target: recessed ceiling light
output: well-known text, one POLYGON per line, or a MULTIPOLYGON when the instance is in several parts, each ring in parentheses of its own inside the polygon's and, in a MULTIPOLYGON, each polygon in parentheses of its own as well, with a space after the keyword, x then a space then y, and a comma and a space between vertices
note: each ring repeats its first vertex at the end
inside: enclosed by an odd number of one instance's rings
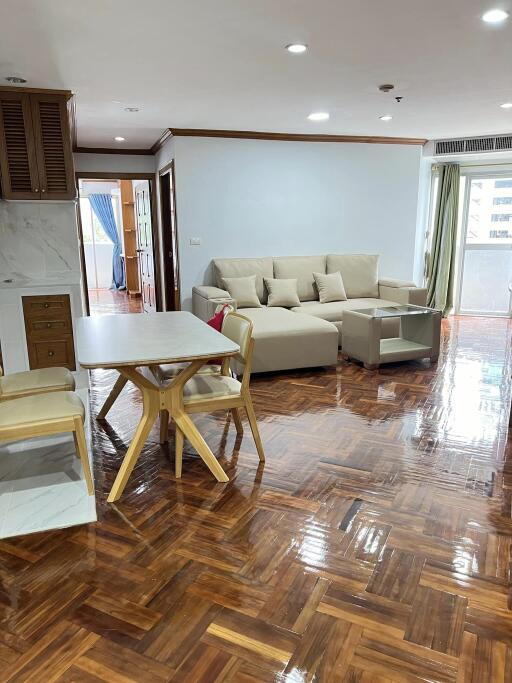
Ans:
POLYGON ((21 77, 14 76, 10 76, 5 78, 5 80, 13 84, 23 84, 27 82, 27 80, 21 77))
POLYGON ((512 102, 507 102, 500 105, 500 107, 504 109, 508 109, 512 108, 512 102))
POLYGON ((392 115, 391 115, 387 114, 389 115, 385 115, 378 117, 383 121, 389 121, 393 119, 392 115))
POLYGON ((117 136, 113 139, 117 142, 121 142, 125 141, 125 138, 121 136, 117 136))
POLYGON ((125 107, 124 111, 134 113, 139 111, 139 108, 135 107, 125 107))
POLYGON ((306 52, 308 48, 306 44, 298 43, 294 43, 286 45, 286 49, 291 53, 296 54, 300 54, 306 52))
POLYGON ((482 19, 484 22, 493 24, 500 23, 507 19, 509 15, 508 12, 501 9, 493 9, 486 12, 482 15, 482 19))
POLYGON ((328 120, 330 116, 329 113, 325 112, 312 112, 307 118, 312 121, 323 121, 328 120))

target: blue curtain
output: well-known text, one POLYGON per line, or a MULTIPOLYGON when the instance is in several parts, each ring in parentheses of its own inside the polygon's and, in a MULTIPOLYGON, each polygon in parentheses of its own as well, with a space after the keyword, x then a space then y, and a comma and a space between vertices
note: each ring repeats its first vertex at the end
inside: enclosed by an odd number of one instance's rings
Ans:
POLYGON ((121 289, 125 288, 125 277, 121 254, 121 244, 114 214, 111 196, 110 194, 90 194, 89 198, 91 206, 101 225, 105 233, 114 245, 113 252, 112 272, 113 278, 113 287, 117 289, 121 289))

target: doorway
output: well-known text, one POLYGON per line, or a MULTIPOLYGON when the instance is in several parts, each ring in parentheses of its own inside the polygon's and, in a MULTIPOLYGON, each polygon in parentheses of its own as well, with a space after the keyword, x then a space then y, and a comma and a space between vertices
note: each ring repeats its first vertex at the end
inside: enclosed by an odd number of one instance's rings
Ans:
POLYGON ((78 192, 78 216, 80 249, 84 297, 88 315, 135 313, 150 313, 161 310, 158 281, 158 264, 157 242, 154 237, 155 224, 153 218, 154 209, 152 175, 103 174, 77 174, 78 192))
POLYGON ((456 312, 461 314, 491 316, 512 316, 512 173, 507 174, 470 174, 466 179, 463 205, 459 284, 456 301, 456 312))

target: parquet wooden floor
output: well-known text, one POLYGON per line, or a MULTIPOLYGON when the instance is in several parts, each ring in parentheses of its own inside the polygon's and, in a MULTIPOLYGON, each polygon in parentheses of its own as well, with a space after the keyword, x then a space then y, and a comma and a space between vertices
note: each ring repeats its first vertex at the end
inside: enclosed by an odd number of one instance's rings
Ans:
MULTIPOLYGON (((126 388, 103 427, 94 426, 99 523, 0 542, 0 681, 123 683, 165 682, 210 683, 328 682, 363 683, 510 683, 512 679, 512 615, 509 590, 512 534, 512 483, 511 446, 506 444, 511 368, 511 322, 501 319, 465 319, 444 321, 442 353, 438 367, 420 363, 398 364, 371 372, 345 362, 324 371, 294 372, 253 379, 252 389, 268 460, 260 467, 248 426, 241 441, 224 414, 196 418, 231 479, 229 485, 217 484, 189 447, 185 453, 182 482, 174 481, 171 465, 173 447, 159 447, 156 428, 118 505, 108 505, 105 499, 135 426, 140 404, 135 388, 126 388)), ((92 401, 97 410, 114 379, 111 372, 93 374, 92 401)))
POLYGON ((97 315, 127 313, 143 313, 142 300, 140 297, 130 297, 126 291, 111 289, 102 288, 98 289, 88 289, 90 311, 92 315, 97 315))

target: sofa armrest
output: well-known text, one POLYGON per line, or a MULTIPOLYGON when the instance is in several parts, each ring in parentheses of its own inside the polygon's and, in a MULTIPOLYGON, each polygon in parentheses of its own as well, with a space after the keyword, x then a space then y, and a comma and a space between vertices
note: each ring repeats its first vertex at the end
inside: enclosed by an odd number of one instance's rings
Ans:
POLYGON ((426 306, 427 289, 416 287, 413 282, 389 278, 381 278, 379 281, 379 298, 402 304, 409 304, 421 306, 426 306))
POLYGON ((193 313, 202 320, 206 321, 213 317, 216 309, 219 304, 227 303, 236 309, 236 301, 230 297, 229 292, 216 287, 206 286, 193 287, 192 303, 193 301, 193 313))
POLYGON ((393 278, 379 278, 379 285, 391 287, 395 288, 410 287, 416 287, 415 283, 412 281, 393 278))
POLYGON ((231 298, 229 292, 220 288, 212 286, 193 286, 193 292, 206 299, 231 298))

